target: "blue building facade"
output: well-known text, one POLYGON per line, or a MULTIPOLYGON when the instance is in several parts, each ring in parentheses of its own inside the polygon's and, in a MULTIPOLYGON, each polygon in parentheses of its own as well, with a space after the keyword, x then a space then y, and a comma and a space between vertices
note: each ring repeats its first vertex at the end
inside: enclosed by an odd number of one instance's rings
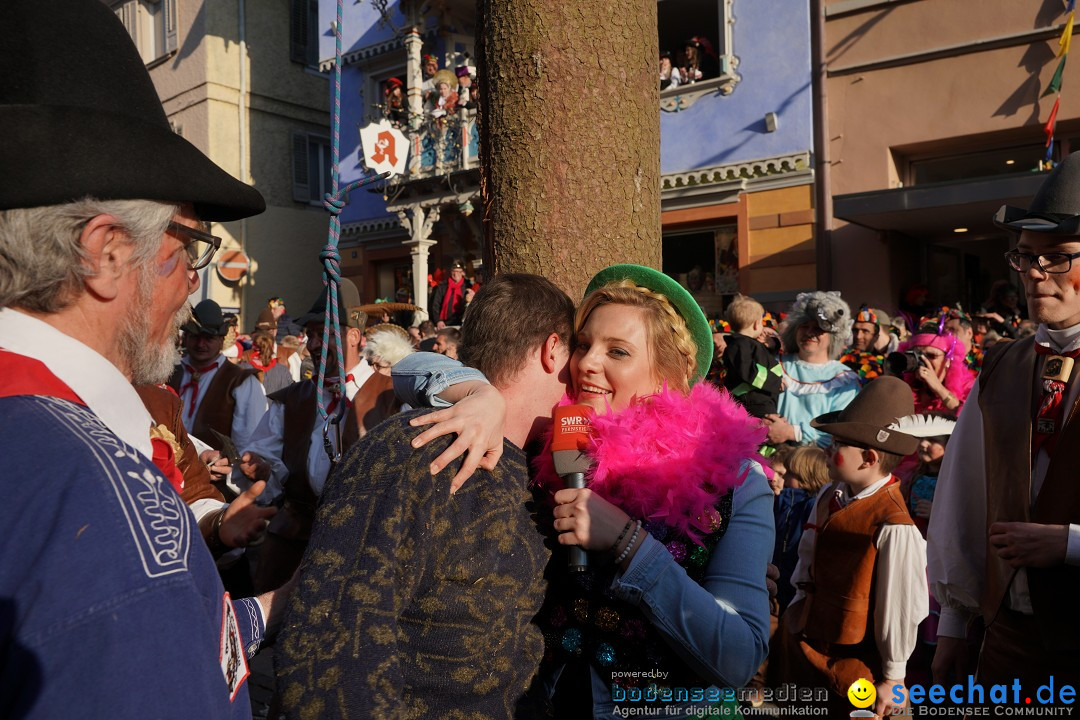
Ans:
MULTIPOLYGON (((660 91, 662 202, 665 271, 687 284, 709 314, 717 315, 734 291, 750 292, 777 305, 814 284, 813 194, 810 5, 803 0, 660 0, 657 5, 659 33, 658 59, 667 50, 671 64, 685 76, 681 84, 660 91), (699 55, 700 79, 693 69, 693 54, 699 55)), ((373 0, 345 4, 341 150, 343 182, 364 173, 358 129, 389 115, 412 137, 409 181, 393 183, 379 192, 356 192, 343 214, 343 270, 359 280, 366 299, 390 296, 406 288, 421 305, 428 274, 436 274, 455 258, 474 269, 482 256, 482 234, 471 208, 479 207, 475 113, 461 104, 441 120, 433 118, 439 98, 423 65, 435 58, 436 75, 447 78, 469 72, 475 64, 473 3, 442 5, 442 16, 418 16, 410 4, 394 0, 381 9, 373 0), (404 112, 386 108, 398 77, 404 112)), ((336 1, 320 0, 320 25, 328 29, 336 11, 336 1)), ((321 35, 320 57, 333 58, 333 39, 328 31, 321 35)))

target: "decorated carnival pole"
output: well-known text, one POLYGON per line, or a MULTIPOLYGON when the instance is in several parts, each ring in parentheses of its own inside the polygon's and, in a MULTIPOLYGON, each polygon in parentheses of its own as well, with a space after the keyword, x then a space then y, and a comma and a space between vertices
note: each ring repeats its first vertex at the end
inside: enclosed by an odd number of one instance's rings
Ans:
MULTIPOLYGON (((337 0, 336 20, 332 27, 335 39, 335 59, 333 73, 333 103, 331 115, 332 131, 331 149, 332 153, 331 192, 325 194, 323 203, 330 215, 328 242, 319 254, 323 266, 323 280, 327 293, 326 311, 322 342, 324 348, 328 348, 331 334, 334 340, 333 346, 337 361, 339 388, 345 385, 345 367, 341 344, 340 321, 338 310, 338 297, 340 281, 340 255, 338 249, 340 238, 340 214, 347 203, 349 192, 389 176, 389 171, 365 177, 341 187, 339 162, 340 140, 343 0, 337 0)), ((327 409, 324 384, 327 358, 325 350, 320 357, 317 382, 317 405, 319 414, 324 422, 324 448, 332 462, 340 460, 341 421, 346 411, 347 403, 340 403, 337 412, 331 417, 327 409), (329 439, 332 428, 336 433, 339 441, 336 449, 329 439)))

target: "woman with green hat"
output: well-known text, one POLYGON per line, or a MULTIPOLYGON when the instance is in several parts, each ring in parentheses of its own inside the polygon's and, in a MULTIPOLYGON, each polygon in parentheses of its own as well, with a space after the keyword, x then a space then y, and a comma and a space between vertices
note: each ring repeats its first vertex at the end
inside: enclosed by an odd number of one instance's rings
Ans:
POLYGON ((593 409, 591 438, 587 451, 593 461, 586 489, 567 489, 555 472, 548 447, 535 457, 536 484, 550 495, 559 547, 578 545, 591 552, 588 571, 569 573, 564 550, 556 550, 548 570, 549 589, 537 621, 544 631, 547 648, 542 675, 559 719, 621 717, 626 713, 663 712, 666 717, 696 716, 706 707, 736 696, 763 660, 768 647, 769 613, 765 574, 773 541, 772 495, 756 453, 766 431, 724 392, 702 381, 713 356, 709 322, 688 292, 661 272, 634 265, 618 265, 603 270, 591 281, 575 318, 576 345, 570 360, 572 391, 563 403, 577 402, 593 409))

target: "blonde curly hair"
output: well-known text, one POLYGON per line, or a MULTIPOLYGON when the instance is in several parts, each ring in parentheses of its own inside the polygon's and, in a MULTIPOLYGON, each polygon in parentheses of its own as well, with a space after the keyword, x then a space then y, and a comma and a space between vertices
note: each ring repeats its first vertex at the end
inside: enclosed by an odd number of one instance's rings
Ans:
POLYGON ((684 393, 689 392, 690 381, 697 369, 697 346, 685 321, 665 295, 635 284, 632 280, 626 279, 599 287, 586 296, 577 310, 574 325, 575 335, 581 331, 591 313, 602 305, 615 304, 638 308, 644 311, 646 335, 648 339, 656 377, 672 388, 684 393))

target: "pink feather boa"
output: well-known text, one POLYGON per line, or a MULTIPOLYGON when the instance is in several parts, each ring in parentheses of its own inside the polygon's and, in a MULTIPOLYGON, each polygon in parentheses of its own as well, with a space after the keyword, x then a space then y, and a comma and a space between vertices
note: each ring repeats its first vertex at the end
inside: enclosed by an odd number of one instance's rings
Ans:
MULTIPOLYGON (((694 541, 715 530, 715 506, 730 490, 742 484, 748 474, 748 459, 765 464, 758 451, 768 431, 726 392, 702 381, 693 387, 688 395, 665 388, 662 392, 642 400, 620 412, 593 416, 593 433, 589 451, 595 463, 587 478, 589 488, 633 517, 661 522, 694 541)), ((565 486, 555 472, 550 450, 551 432, 545 438, 545 450, 532 461, 537 473, 535 482, 553 494, 565 486)), ((565 397, 561 405, 573 402, 565 397)))
MULTIPOLYGON (((977 376, 966 364, 966 352, 962 343, 950 332, 946 332, 941 335, 926 333, 917 334, 898 346, 898 351, 903 352, 915 347, 932 346, 945 352, 949 364, 942 382, 944 386, 958 398, 961 404, 954 412, 958 414, 971 391, 977 376)), ((921 412, 946 410, 940 399, 935 397, 929 404, 921 403, 918 391, 914 389, 920 386, 914 373, 905 373, 903 379, 912 387, 916 403, 916 411, 921 412)))

